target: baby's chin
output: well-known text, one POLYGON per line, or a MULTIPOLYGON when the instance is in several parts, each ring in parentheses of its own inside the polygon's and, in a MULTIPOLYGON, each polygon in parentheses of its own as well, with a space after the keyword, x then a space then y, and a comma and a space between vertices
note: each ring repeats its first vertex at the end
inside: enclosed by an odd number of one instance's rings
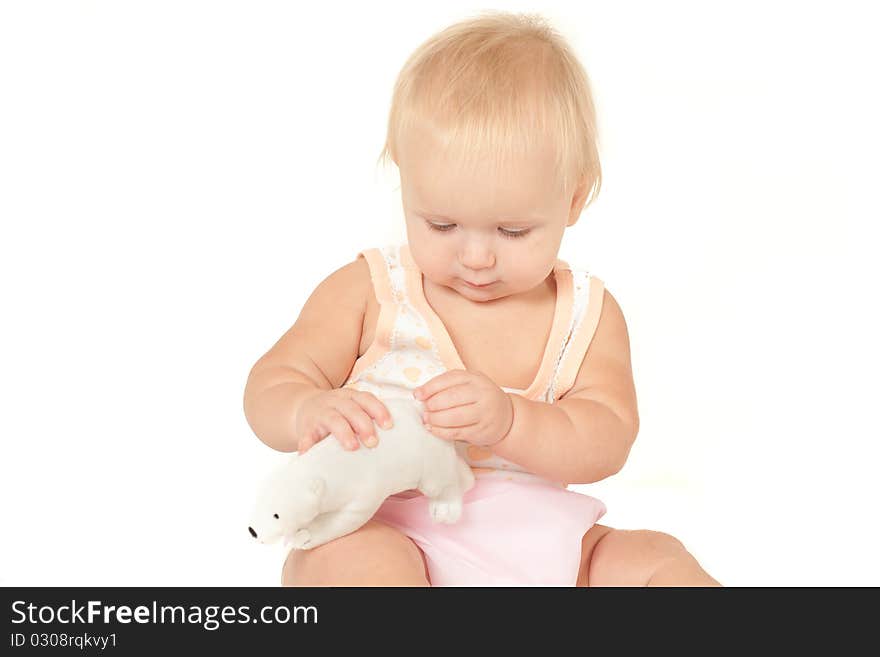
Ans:
POLYGON ((426 280, 430 280, 435 286, 445 288, 455 293, 459 296, 474 302, 487 302, 502 299, 510 295, 510 291, 503 281, 498 281, 484 288, 476 288, 469 285, 464 279, 457 277, 448 278, 444 277, 433 278, 426 275, 426 280))
POLYGON ((486 287, 476 288, 469 285, 463 279, 456 278, 445 281, 444 286, 452 289, 464 298, 477 302, 486 302, 504 299, 510 297, 529 297, 541 295, 545 292, 541 289, 547 285, 546 280, 531 287, 519 285, 508 281, 500 280, 486 287))
POLYGON ((502 282, 497 282, 482 288, 476 288, 469 285, 461 279, 457 279, 449 285, 462 296, 470 300, 478 302, 483 302, 501 299, 508 296, 508 292, 502 282))

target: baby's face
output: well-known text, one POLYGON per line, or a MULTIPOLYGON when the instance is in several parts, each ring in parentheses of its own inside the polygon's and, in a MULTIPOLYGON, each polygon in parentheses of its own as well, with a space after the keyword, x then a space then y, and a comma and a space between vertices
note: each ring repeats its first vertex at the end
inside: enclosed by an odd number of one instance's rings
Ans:
POLYGON ((427 131, 414 128, 400 147, 399 160, 402 198, 410 253, 425 277, 436 284, 451 288, 467 298, 480 303, 528 291, 543 283, 553 269, 565 228, 575 222, 583 204, 557 188, 551 151, 529 160, 511 163, 501 172, 480 164, 466 172, 455 157, 440 154, 436 138, 427 131), (482 288, 471 287, 468 283, 490 285, 482 288))

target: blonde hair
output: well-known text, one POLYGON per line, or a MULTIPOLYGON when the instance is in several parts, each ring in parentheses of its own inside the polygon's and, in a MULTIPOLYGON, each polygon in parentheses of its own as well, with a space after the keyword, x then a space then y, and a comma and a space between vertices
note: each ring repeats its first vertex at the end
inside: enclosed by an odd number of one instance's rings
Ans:
POLYGON ((500 168, 511 158, 526 156, 550 144, 555 150, 555 167, 561 190, 568 191, 573 184, 584 182, 591 193, 587 205, 595 199, 601 185, 595 112, 588 75, 565 40, 538 14, 514 14, 490 11, 454 24, 429 38, 413 52, 399 73, 392 96, 385 145, 379 159, 386 164, 389 158, 399 165, 399 146, 411 125, 425 126, 441 139, 444 148, 460 156, 463 168, 481 160, 500 168))

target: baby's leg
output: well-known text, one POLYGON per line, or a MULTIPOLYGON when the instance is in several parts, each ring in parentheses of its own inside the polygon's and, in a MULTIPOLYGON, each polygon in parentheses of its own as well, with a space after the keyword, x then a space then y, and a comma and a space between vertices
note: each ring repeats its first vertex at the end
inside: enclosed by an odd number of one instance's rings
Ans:
POLYGON ((284 565, 282 573, 282 586, 429 586, 426 566, 422 552, 413 541, 401 532, 375 520, 371 520, 358 530, 309 550, 291 550, 284 565))
POLYGON ((676 538, 660 532, 645 530, 619 530, 595 524, 585 535, 582 542, 581 566, 577 582, 577 586, 720 586, 719 582, 706 573, 696 560, 676 538))

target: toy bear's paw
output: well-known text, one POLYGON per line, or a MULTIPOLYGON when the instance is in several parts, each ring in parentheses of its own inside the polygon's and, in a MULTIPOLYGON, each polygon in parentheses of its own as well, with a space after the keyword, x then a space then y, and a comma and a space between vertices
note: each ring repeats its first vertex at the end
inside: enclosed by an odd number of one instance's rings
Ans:
POLYGON ((295 533, 291 541, 291 544, 294 549, 307 549, 311 542, 311 533, 306 529, 301 529, 295 533))
POLYGON ((462 506, 461 501, 452 502, 442 501, 432 501, 429 502, 429 514, 434 522, 450 524, 455 523, 460 519, 462 511, 462 506))

